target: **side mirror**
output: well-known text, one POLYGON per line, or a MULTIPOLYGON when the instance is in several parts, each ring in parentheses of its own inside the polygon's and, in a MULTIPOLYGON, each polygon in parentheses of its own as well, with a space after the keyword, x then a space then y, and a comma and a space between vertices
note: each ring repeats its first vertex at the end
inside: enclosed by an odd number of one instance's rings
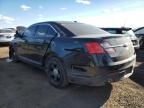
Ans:
POLYGON ((16 38, 22 38, 24 33, 20 33, 16 31, 15 35, 13 36, 16 38))

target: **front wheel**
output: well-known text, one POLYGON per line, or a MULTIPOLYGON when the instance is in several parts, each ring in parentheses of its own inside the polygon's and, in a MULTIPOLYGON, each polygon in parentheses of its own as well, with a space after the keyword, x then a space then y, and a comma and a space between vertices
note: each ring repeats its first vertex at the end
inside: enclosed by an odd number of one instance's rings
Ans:
POLYGON ((66 71, 62 62, 57 58, 55 57, 51 57, 53 58, 46 59, 45 66, 45 71, 47 74, 49 82, 51 85, 57 88, 62 88, 67 86, 68 85, 67 74, 66 76, 66 71))

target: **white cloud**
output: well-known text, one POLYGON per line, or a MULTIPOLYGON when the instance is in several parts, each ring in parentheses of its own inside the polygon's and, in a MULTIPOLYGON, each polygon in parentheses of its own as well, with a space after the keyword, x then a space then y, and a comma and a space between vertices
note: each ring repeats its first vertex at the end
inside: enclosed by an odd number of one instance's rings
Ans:
POLYGON ((123 26, 130 27, 134 28, 139 27, 144 25, 143 19, 144 17, 144 12, 143 14, 144 9, 142 8, 140 9, 138 9, 126 11, 122 11, 110 13, 106 13, 101 15, 89 16, 80 16, 78 17, 77 15, 76 20, 78 21, 93 25, 97 26, 98 27, 121 27, 123 26))
POLYGON ((31 7, 26 5, 22 5, 20 6, 23 11, 29 11, 27 10, 31 9, 31 7))
POLYGON ((16 20, 14 18, 7 16, 1 15, 0 13, 0 22, 3 23, 9 23, 7 24, 14 22, 16 20))
POLYGON ((67 10, 67 8, 63 7, 61 8, 59 9, 61 10, 67 10))
POLYGON ((90 5, 91 3, 91 1, 89 0, 76 0, 76 3, 80 3, 86 5, 90 5))
POLYGON ((105 9, 104 8, 103 13, 108 13, 106 14, 117 12, 121 11, 121 8, 112 8, 110 9, 105 9))

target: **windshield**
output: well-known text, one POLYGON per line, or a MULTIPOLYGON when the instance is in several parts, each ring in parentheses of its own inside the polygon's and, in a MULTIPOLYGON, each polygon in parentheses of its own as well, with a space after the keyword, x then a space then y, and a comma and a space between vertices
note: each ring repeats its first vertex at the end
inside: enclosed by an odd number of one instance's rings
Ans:
POLYGON ((91 25, 79 23, 63 23, 65 24, 60 24, 75 35, 83 35, 98 34, 108 34, 110 33, 106 32, 103 30, 91 25))
POLYGON ((117 28, 101 28, 104 30, 110 33, 115 34, 124 34, 126 36, 135 36, 135 35, 132 29, 129 28, 125 29, 127 28, 123 29, 119 28, 121 29, 117 28))

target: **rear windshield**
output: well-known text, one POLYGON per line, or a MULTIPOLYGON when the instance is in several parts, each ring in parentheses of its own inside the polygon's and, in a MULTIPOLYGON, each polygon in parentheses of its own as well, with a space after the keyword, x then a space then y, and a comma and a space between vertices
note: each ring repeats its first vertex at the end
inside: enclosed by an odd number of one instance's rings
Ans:
POLYGON ((135 35, 133 31, 131 30, 133 29, 110 29, 104 28, 102 29, 110 33, 115 34, 127 34, 124 36, 134 36, 135 35))
POLYGON ((0 30, 0 33, 14 33, 16 31, 10 30, 0 30))
POLYGON ((74 36, 79 35, 83 35, 98 34, 108 34, 108 32, 105 32, 105 31, 94 26, 88 25, 89 24, 75 23, 63 23, 65 24, 61 24, 64 28, 68 30, 73 34, 74 34, 74 36))
POLYGON ((111 30, 109 29, 107 30, 106 31, 113 34, 120 34, 122 33, 117 30, 111 30))

